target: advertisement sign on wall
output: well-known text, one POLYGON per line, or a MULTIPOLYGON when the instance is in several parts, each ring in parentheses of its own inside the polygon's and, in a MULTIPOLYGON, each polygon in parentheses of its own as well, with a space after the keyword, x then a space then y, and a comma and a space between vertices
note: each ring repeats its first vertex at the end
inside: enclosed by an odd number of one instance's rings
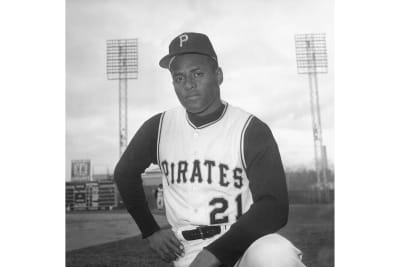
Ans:
POLYGON ((71 181, 88 181, 90 180, 91 168, 90 160, 72 160, 71 165, 71 181))

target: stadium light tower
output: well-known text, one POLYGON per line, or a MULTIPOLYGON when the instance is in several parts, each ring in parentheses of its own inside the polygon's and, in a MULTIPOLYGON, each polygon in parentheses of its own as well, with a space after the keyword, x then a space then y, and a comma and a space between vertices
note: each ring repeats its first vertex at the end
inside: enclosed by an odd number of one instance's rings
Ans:
POLYGON ((315 165, 317 177, 317 187, 320 189, 327 189, 327 159, 326 148, 323 144, 322 130, 320 114, 320 110, 318 90, 318 86, 317 73, 328 73, 328 68, 326 42, 325 34, 321 33, 316 34, 301 34, 295 35, 296 55, 298 74, 308 74, 310 93, 311 108, 314 145, 315 165))
POLYGON ((127 79, 138 79, 138 40, 137 39, 121 39, 107 40, 107 78, 110 80, 119 80, 119 151, 121 157, 127 146, 127 79))

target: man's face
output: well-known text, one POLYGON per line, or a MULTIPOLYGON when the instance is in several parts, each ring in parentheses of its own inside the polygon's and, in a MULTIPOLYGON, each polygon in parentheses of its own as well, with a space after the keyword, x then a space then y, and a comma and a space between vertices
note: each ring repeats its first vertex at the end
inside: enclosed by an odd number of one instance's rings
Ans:
POLYGON ((219 86, 222 82, 222 71, 212 59, 206 56, 195 54, 184 54, 176 57, 171 63, 170 70, 173 80, 173 86, 180 102, 185 107, 187 111, 200 115, 205 115, 211 113, 217 109, 221 105, 219 86))

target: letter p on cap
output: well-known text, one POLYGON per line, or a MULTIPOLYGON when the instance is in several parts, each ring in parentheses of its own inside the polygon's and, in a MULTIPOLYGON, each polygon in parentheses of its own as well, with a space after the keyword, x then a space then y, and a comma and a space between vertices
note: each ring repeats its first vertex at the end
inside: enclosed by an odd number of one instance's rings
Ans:
POLYGON ((180 47, 182 47, 184 42, 188 41, 188 36, 189 35, 183 34, 179 36, 180 42, 180 47))

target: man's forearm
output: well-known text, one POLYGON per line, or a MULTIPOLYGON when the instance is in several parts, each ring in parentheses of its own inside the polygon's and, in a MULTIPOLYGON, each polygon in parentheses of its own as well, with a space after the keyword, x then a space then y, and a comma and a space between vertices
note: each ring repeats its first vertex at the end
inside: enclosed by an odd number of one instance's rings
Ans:
POLYGON ((286 202, 278 201, 277 199, 266 197, 254 203, 248 211, 234 224, 232 226, 229 231, 205 248, 214 254, 221 262, 228 266, 232 266, 243 254, 248 247, 256 240, 264 235, 276 232, 280 229, 287 223, 288 213, 288 206, 286 202))
POLYGON ((146 199, 142 183, 141 177, 136 174, 128 178, 127 176, 116 171, 115 174, 115 179, 118 189, 123 200, 127 210, 133 218, 138 226, 142 233, 142 237, 145 238, 161 228, 158 225, 150 211, 146 199))

